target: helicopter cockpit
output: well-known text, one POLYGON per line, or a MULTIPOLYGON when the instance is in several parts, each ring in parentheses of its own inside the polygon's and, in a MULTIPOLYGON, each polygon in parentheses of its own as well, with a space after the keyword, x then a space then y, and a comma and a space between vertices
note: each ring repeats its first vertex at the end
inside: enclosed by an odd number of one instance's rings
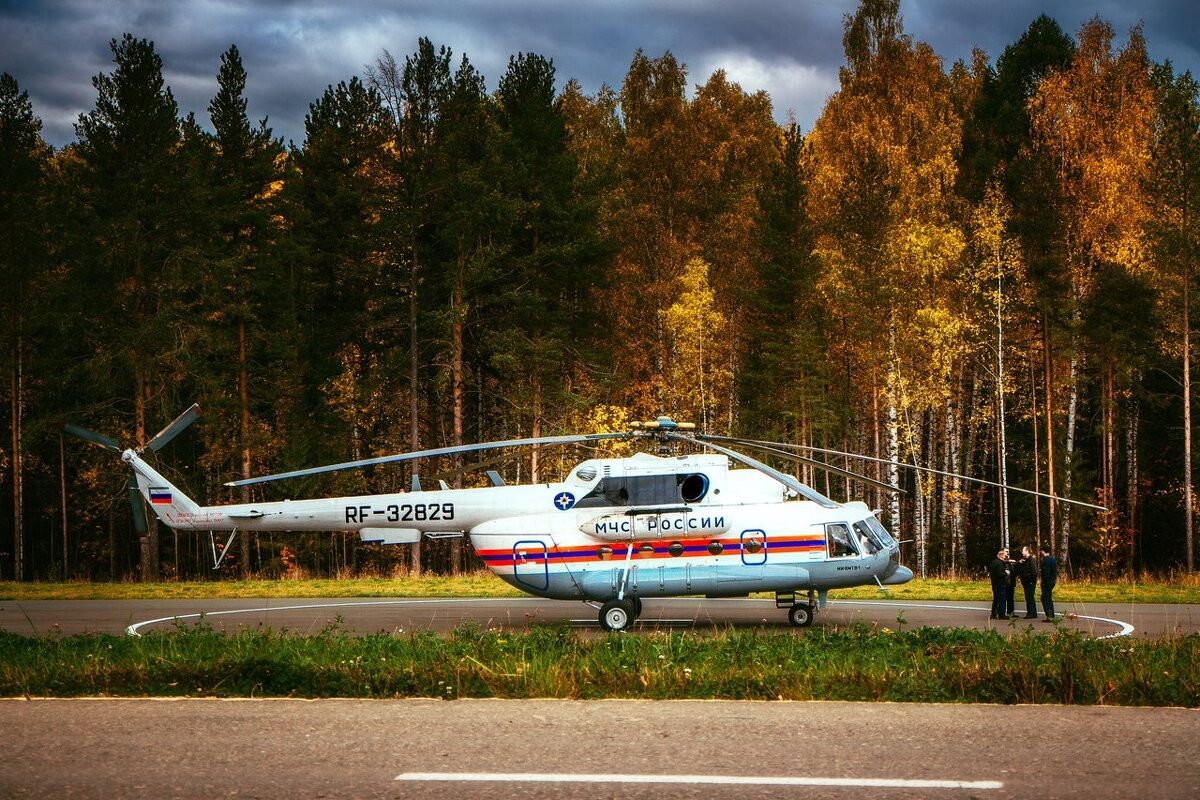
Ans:
POLYGON ((884 527, 872 516, 853 523, 839 522, 825 524, 825 537, 828 544, 828 554, 830 558, 870 557, 878 553, 892 549, 896 544, 884 527))

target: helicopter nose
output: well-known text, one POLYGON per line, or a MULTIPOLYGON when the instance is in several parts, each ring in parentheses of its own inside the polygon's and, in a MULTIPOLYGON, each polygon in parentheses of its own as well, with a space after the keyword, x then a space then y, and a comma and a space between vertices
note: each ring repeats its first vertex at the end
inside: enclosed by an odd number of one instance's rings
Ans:
POLYGON ((888 585, 897 585, 909 582, 913 579, 914 575, 911 569, 901 565, 897 565, 895 569, 882 579, 882 583, 888 585))

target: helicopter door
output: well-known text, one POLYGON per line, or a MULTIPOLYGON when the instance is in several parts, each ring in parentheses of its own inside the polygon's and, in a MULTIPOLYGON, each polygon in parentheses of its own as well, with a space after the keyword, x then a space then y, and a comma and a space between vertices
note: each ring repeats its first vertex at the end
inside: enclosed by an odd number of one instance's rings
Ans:
POLYGON ((547 547, 544 542, 536 540, 522 540, 513 545, 513 553, 514 575, 518 583, 526 585, 533 589, 542 590, 547 589, 549 584, 547 547))

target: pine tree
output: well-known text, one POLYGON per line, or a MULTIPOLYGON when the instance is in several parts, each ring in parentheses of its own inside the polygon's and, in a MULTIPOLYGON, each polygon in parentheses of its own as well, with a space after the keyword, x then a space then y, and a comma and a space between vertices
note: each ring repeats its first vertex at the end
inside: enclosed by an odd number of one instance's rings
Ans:
MULTIPOLYGON (((170 367, 176 340, 171 331, 183 309, 175 292, 179 290, 180 251, 187 245, 187 218, 190 208, 183 190, 189 188, 177 151, 181 136, 176 103, 162 76, 162 61, 151 42, 128 35, 111 43, 116 69, 92 79, 97 95, 95 110, 80 116, 76 129, 83 170, 81 181, 83 267, 73 277, 81 290, 92 294, 98 301, 91 311, 88 328, 91 370, 117 369, 132 403, 133 439, 146 441, 149 404, 168 400, 162 390, 176 379, 170 367)), ((158 527, 141 534, 141 577, 147 580, 159 577, 158 527)), ((167 410, 159 418, 169 419, 167 410)))
POLYGON ((26 579, 25 515, 24 476, 25 469, 26 363, 29 353, 30 316, 39 308, 34 292, 46 277, 48 265, 47 239, 48 233, 43 215, 43 177, 48 149, 40 137, 41 121, 34 114, 28 95, 7 72, 0 75, 0 285, 5 290, 0 305, 0 328, 3 332, 7 379, 4 387, 9 397, 10 436, 6 454, 4 445, 0 445, 11 483, 13 578, 19 581, 26 579))

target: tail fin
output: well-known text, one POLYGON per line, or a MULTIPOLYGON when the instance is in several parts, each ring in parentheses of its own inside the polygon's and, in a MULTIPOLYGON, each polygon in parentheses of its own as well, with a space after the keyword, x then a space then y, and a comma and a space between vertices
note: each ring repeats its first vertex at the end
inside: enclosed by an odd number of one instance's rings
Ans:
POLYGON ((142 460, 134 450, 126 450, 122 457, 134 471, 140 493, 157 517, 166 525, 173 528, 194 528, 203 516, 201 508, 188 496, 142 460))

